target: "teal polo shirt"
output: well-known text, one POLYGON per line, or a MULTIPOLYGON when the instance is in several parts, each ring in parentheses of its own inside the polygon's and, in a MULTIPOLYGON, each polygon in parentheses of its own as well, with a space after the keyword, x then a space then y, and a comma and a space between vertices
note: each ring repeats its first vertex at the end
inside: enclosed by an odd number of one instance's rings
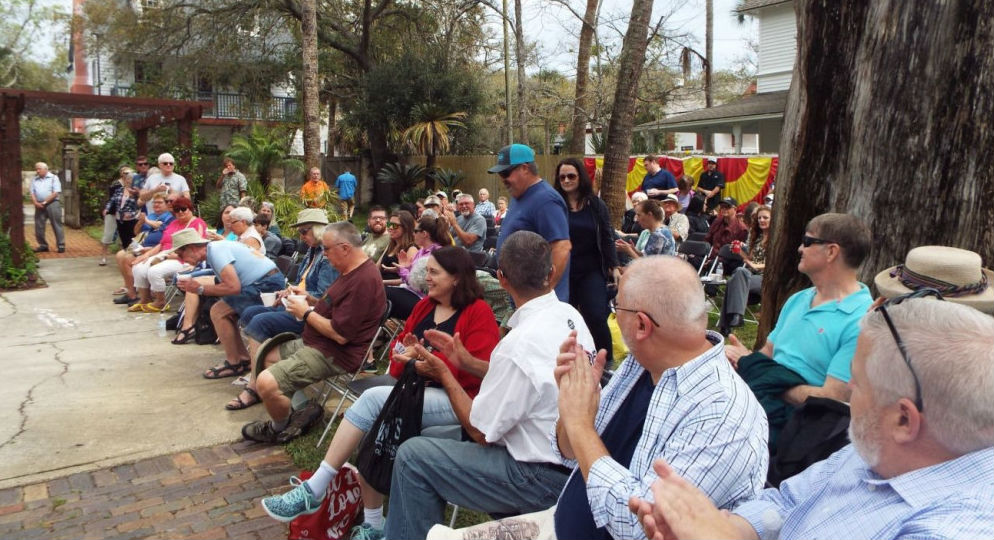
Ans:
POLYGON ((826 374, 847 383, 850 378, 851 361, 855 352, 861 319, 866 313, 872 301, 869 289, 860 282, 860 290, 838 301, 828 302, 812 308, 811 304, 816 294, 815 288, 808 288, 792 295, 782 308, 777 325, 767 338, 774 344, 773 359, 778 363, 798 373, 812 386, 824 386, 826 374))

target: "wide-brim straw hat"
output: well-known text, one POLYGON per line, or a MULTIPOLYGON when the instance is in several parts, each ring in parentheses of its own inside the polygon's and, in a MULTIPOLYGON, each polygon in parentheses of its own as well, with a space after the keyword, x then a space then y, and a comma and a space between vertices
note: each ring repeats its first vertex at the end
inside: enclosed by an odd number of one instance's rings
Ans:
POLYGON ((291 227, 295 227, 307 224, 315 224, 328 225, 329 221, 326 212, 321 209, 305 209, 298 212, 297 222, 291 225, 291 227))
POLYGON ((909 251, 904 264, 893 266, 877 274, 875 278, 875 284, 881 296, 891 298, 927 287, 936 288, 942 295, 945 300, 969 306, 989 314, 994 314, 994 271, 982 267, 982 259, 976 252, 945 246, 920 246, 909 251))
POLYGON ((207 244, 208 240, 200 236, 200 235, 195 229, 187 228, 178 231, 172 234, 172 250, 175 251, 190 245, 198 245, 207 244))

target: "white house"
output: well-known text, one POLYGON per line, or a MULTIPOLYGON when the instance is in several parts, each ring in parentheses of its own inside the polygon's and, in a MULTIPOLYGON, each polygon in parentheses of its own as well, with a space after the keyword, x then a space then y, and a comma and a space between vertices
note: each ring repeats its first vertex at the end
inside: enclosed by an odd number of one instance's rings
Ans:
POLYGON ((704 108, 667 117, 661 120, 636 126, 635 132, 643 134, 672 133, 682 134, 693 133, 703 142, 703 148, 694 149, 717 153, 778 153, 788 90, 790 85, 796 54, 796 23, 793 0, 742 0, 737 10, 740 14, 757 18, 759 36, 758 69, 755 93, 745 96, 738 100, 709 108, 704 108))

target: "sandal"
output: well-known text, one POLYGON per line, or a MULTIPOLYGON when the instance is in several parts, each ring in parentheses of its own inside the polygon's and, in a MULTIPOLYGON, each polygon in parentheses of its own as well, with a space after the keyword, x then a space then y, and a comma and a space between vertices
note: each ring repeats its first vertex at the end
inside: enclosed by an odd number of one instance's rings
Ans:
POLYGON ((118 296, 122 295, 127 294, 128 291, 126 287, 121 287, 110 293, 114 296, 118 296))
POLYGON ((130 306, 127 310, 128 312, 135 313, 140 313, 144 311, 145 304, 139 302, 130 306))
POLYGON ((180 330, 175 337, 171 342, 173 344, 180 345, 185 344, 195 339, 197 334, 195 325, 188 328, 180 330))
POLYGON ((202 376, 207 379, 217 379, 240 376, 249 372, 251 368, 249 360, 245 360, 236 364, 232 364, 226 361, 222 365, 209 368, 202 376))
POLYGON ((161 307, 162 308, 156 306, 151 302, 143 305, 142 310, 145 313, 153 313, 168 312, 170 309, 169 305, 167 304, 161 307))
POLYGON ((261 402, 261 398, 256 391, 246 386, 243 391, 249 394, 250 398, 246 401, 243 401, 240 394, 225 405, 225 409, 233 411, 236 410, 241 410, 257 404, 261 402))

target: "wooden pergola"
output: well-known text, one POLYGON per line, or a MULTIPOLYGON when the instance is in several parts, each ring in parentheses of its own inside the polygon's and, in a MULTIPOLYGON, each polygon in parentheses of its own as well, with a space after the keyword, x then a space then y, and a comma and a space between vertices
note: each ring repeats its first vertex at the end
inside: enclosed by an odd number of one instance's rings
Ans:
MULTIPOLYGON (((151 98, 139 98, 20 90, 0 87, 0 210, 5 216, 10 232, 13 262, 19 266, 23 260, 24 236, 22 198, 20 118, 22 114, 42 117, 102 119, 124 121, 136 134, 136 155, 148 154, 148 130, 172 122, 177 123, 179 144, 186 150, 191 149, 193 123, 201 118, 205 108, 211 107, 211 103, 151 98)), ((179 163, 189 165, 189 152, 183 152, 179 163)))

